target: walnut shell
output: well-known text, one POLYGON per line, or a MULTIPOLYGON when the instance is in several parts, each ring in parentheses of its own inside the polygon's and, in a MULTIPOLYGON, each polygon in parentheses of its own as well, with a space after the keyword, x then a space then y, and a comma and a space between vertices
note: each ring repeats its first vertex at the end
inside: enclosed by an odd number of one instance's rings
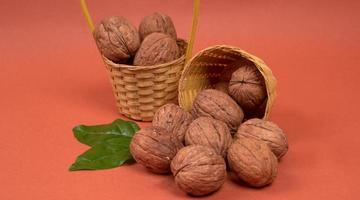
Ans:
POLYGON ((152 33, 145 38, 135 56, 134 61, 134 65, 139 66, 144 66, 155 65, 169 62, 174 60, 178 58, 180 54, 176 41, 169 36, 165 34, 161 33, 152 33))
POLYGON ((192 122, 186 132, 185 139, 185 145, 202 145, 210 147, 216 151, 219 155, 226 156, 227 151, 230 146, 232 141, 232 137, 230 133, 229 129, 225 123, 221 121, 212 118, 206 117, 199 117, 192 122))
POLYGON ((199 145, 191 145, 181 149, 174 158, 171 163, 171 170, 175 178, 175 181, 178 187, 185 192, 191 195, 197 196, 201 196, 209 194, 218 190, 222 186, 225 181, 226 177, 226 168, 224 159, 219 155, 212 149, 208 147, 199 145))
POLYGON ((259 112, 256 112, 258 108, 263 102, 267 100, 267 95, 264 77, 262 75, 258 69, 253 65, 245 65, 234 71, 232 75, 229 85, 229 93, 237 102, 243 110, 247 118, 256 117, 262 117, 263 113, 259 112))
POLYGON ((229 128, 232 134, 236 132, 243 119, 244 115, 242 110, 232 98, 228 95, 222 92, 212 89, 207 89, 200 92, 195 99, 193 103, 192 112, 193 115, 198 117, 203 116, 211 117, 218 120, 225 122, 229 128))
POLYGON ((227 158, 230 169, 234 172, 236 176, 249 185, 255 187, 262 187, 269 184, 273 182, 277 174, 277 168, 278 164, 276 156, 272 153, 269 147, 263 142, 258 140, 247 138, 240 138, 242 139, 235 140, 228 150, 227 158))
POLYGON ((97 25, 93 33, 94 38, 99 49, 102 54, 107 58, 112 61, 116 63, 126 63, 130 57, 135 55, 136 52, 140 46, 140 38, 137 30, 128 20, 123 17, 114 16, 101 20, 100 24, 97 25))
POLYGON ((130 146, 130 151, 135 160, 139 163, 147 168, 151 171, 155 173, 170 173, 170 165, 171 161, 176 154, 178 150, 184 146, 180 142, 164 129, 159 127, 149 127, 139 130, 133 137, 130 146))
POLYGON ((175 28, 171 18, 165 14, 156 12, 151 15, 144 17, 141 22, 139 26, 139 32, 141 40, 142 40, 147 36, 152 33, 157 32, 159 32, 170 35, 175 41, 177 38, 177 36, 175 28))
POLYGON ((246 121, 240 126, 236 134, 235 133, 235 138, 241 139, 242 138, 252 138, 260 140, 266 143, 277 157, 280 158, 285 155, 288 149, 288 144, 287 139, 285 135, 281 129, 274 123, 272 122, 255 118, 246 121))
POLYGON ((183 142, 184 140, 185 133, 193 119, 192 115, 189 113, 180 108, 179 106, 172 103, 170 103, 161 107, 155 112, 152 123, 153 126, 161 127, 165 129, 169 132, 176 136, 179 140, 179 141, 183 142))

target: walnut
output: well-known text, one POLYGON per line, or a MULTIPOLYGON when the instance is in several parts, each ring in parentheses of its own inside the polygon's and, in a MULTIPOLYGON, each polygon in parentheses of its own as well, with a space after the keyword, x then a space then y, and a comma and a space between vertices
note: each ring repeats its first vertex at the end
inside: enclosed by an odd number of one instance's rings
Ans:
POLYGON ((229 93, 229 83, 224 81, 220 81, 222 82, 219 82, 214 85, 214 89, 218 90, 219 91, 223 92, 227 94, 229 93))
POLYGON ((233 73, 229 85, 229 93, 237 102, 243 110, 246 117, 262 117, 263 113, 256 112, 258 107, 265 101, 267 100, 267 96, 265 82, 263 77, 259 70, 253 65, 244 65, 237 70, 233 73))
POLYGON ((179 47, 177 45, 176 41, 169 36, 165 34, 161 33, 152 33, 145 38, 135 56, 134 61, 134 65, 140 66, 144 66, 155 65, 169 62, 177 59, 180 55, 179 47))
POLYGON ((222 92, 212 89, 207 89, 200 92, 195 99, 193 103, 192 112, 193 115, 198 117, 203 116, 211 117, 218 120, 225 122, 229 128, 232 134, 236 132, 243 119, 244 115, 242 110, 232 98, 226 94, 222 92))
POLYGON ((225 123, 221 121, 212 118, 206 117, 199 117, 191 123, 186 133, 185 138, 185 145, 202 145, 210 147, 216 151, 219 155, 226 156, 227 150, 231 144, 232 140, 232 137, 230 133, 229 129, 225 123))
POLYGON ((175 181, 178 187, 188 194, 196 196, 201 196, 209 194, 218 190, 222 185, 225 181, 226 177, 226 167, 224 159, 219 155, 212 149, 208 147, 199 145, 191 145, 181 149, 174 158, 171 163, 171 170, 175 178, 175 181))
POLYGON ((133 137, 130 146, 130 150, 132 155, 136 161, 147 168, 151 171, 155 173, 170 173, 170 165, 171 161, 176 154, 179 149, 183 147, 183 146, 180 142, 164 129, 159 127, 150 127, 139 130, 133 137))
POLYGON ((159 108, 154 115, 152 123, 153 126, 161 127, 165 129, 169 132, 176 136, 179 140, 179 141, 183 142, 184 140, 185 133, 189 125, 193 120, 193 118, 191 114, 181 109, 179 106, 172 103, 169 103, 159 108))
POLYGON ((151 15, 147 16, 144 18, 142 20, 139 27, 139 31, 141 39, 142 40, 148 35, 154 32, 159 32, 164 33, 170 35, 175 41, 177 38, 177 36, 175 28, 171 18, 170 17, 166 15, 161 13, 156 12, 151 15))
POLYGON ((107 58, 112 61, 116 63, 126 63, 130 57, 135 55, 136 52, 140 46, 140 38, 138 32, 134 26, 125 18, 121 17, 114 16, 101 20, 100 24, 96 27, 93 33, 94 38, 99 49, 102 54, 107 58))
POLYGON ((275 178, 277 174, 277 166, 278 164, 276 156, 272 153, 269 147, 263 142, 258 140, 247 138, 240 138, 242 139, 235 140, 228 150, 227 158, 230 169, 234 172, 236 176, 249 185, 255 187, 261 187, 272 183, 275 178))
POLYGON ((283 132, 276 124, 272 122, 255 118, 245 121, 239 128, 235 136, 235 138, 252 138, 260 140, 266 143, 277 157, 280 158, 285 155, 288 149, 288 145, 286 136, 283 132))

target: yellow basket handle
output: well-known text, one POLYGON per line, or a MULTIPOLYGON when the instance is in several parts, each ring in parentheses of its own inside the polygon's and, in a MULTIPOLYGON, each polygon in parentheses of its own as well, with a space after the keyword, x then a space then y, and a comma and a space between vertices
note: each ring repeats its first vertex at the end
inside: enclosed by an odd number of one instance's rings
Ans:
MULTIPOLYGON (((197 31, 198 19, 199 14, 200 0, 194 0, 193 16, 192 21, 192 25, 189 39, 188 46, 186 52, 185 59, 185 63, 187 63, 190 59, 192 55, 193 47, 195 39, 196 31, 197 31)), ((93 32, 95 27, 90 14, 89 13, 88 8, 86 2, 86 0, 80 0, 80 2, 83 14, 91 31, 92 32, 93 32)))
POLYGON ((88 8, 86 2, 86 0, 80 0, 80 2, 83 14, 91 31, 92 32, 93 32, 95 28, 91 17, 89 13, 88 8))
POLYGON ((187 64, 190 59, 191 59, 195 37, 197 30, 198 22, 199 10, 200 4, 200 0, 194 0, 193 14, 192 25, 189 40, 188 46, 186 52, 185 60, 185 64, 187 64))

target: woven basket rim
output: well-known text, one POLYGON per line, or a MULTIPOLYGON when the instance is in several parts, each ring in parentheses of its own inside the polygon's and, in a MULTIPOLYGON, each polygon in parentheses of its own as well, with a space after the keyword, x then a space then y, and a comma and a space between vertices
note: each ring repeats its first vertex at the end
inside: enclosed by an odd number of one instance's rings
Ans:
MULTIPOLYGON (((221 45, 214 45, 201 50, 202 51, 198 51, 185 65, 180 78, 178 88, 180 93, 181 86, 183 82, 182 80, 186 77, 186 75, 190 69, 190 66, 193 62, 196 59, 200 56, 205 52, 211 50, 217 49, 220 48, 224 48, 234 50, 242 54, 246 54, 256 59, 263 64, 265 64, 263 60, 252 54, 251 54, 244 50, 234 46, 223 44, 219 44, 221 45)), ((179 95, 179 102, 181 101, 179 95)))
POLYGON ((219 48, 224 48, 234 50, 242 54, 246 54, 256 59, 264 64, 265 64, 263 60, 262 59, 258 57, 253 54, 250 54, 249 52, 242 49, 238 47, 230 45, 223 44, 219 45, 214 45, 201 50, 202 51, 197 52, 189 61, 189 62, 186 63, 185 68, 186 70, 188 66, 191 65, 192 61, 203 54, 205 52, 209 50, 211 50, 219 48))
MULTIPOLYGON (((131 65, 114 63, 114 62, 105 57, 106 56, 101 55, 104 61, 110 66, 114 68, 120 68, 129 70, 133 71, 146 70, 154 69, 167 67, 174 64, 182 62, 185 58, 186 55, 184 54, 179 58, 170 62, 160 64, 156 65, 142 66, 131 65)), ((179 38, 178 37, 177 42, 184 42, 186 46, 188 44, 186 40, 179 38)))

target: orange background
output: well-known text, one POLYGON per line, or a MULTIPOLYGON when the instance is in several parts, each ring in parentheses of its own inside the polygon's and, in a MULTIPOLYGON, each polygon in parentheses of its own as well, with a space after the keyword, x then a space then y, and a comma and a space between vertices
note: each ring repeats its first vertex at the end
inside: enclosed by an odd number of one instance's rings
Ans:
MULTIPOLYGON (((110 170, 67 172, 68 167, 87 147, 77 142, 72 135, 71 129, 79 123, 94 124, 110 122, 119 116, 103 64, 83 17, 77 0, 32 0, 0 0, 0 88, 1 92, 0 105, 0 200, 25 199, 77 200, 86 199, 134 199, 185 199, 190 198, 177 189, 171 176, 161 176, 152 174, 136 164, 110 170)), ((278 80, 278 99, 270 118, 281 126, 288 135, 290 146, 288 154, 280 163, 278 177, 271 186, 260 190, 243 187, 229 181, 216 193, 206 199, 359 199, 360 179, 359 167, 360 163, 359 107, 360 51, 360 1, 315 0, 250 0, 246 1, 232 0, 202 0, 199 27, 195 47, 195 52, 214 44, 228 44, 240 47, 262 58, 272 69, 278 80)), ((169 14, 173 19, 180 37, 187 38, 191 22, 192 4, 190 0, 176 1, 154 0, 150 1, 130 0, 87 0, 95 21, 109 15, 124 15, 137 25, 142 17, 158 10, 169 14)))

